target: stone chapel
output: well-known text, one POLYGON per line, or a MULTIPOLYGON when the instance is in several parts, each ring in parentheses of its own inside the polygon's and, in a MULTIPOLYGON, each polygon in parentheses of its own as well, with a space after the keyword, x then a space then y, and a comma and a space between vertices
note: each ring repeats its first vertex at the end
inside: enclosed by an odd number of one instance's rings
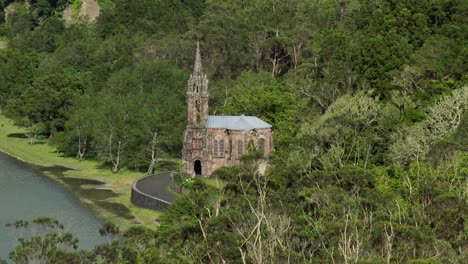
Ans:
POLYGON ((241 156, 247 153, 249 145, 253 145, 266 156, 274 149, 272 130, 272 126, 255 116, 209 116, 208 105, 209 100, 208 81, 206 74, 203 73, 199 44, 197 42, 197 47, 193 72, 189 78, 186 98, 188 108, 187 125, 184 136, 183 151, 183 159, 185 167, 185 174, 192 176, 201 176, 205 177, 210 176, 212 172, 221 167, 239 164, 241 156))

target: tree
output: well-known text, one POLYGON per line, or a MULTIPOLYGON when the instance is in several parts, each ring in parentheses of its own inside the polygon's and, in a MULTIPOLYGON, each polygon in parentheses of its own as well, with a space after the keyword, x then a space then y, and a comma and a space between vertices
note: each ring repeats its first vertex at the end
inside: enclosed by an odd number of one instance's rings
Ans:
MULTIPOLYGON (((243 204, 247 205, 249 214, 241 214, 235 213, 224 207, 221 211, 222 214, 226 214, 233 228, 240 239, 240 243, 238 249, 241 254, 241 259, 243 263, 265 263, 280 262, 287 263, 291 262, 292 241, 291 218, 281 211, 281 207, 274 206, 268 199, 269 185, 269 181, 268 177, 261 176, 256 173, 252 175, 239 175, 237 184, 240 188, 241 192, 241 199, 243 204)), ((229 203, 235 202, 233 198, 229 203)))
POLYGON ((394 143, 391 145, 389 154, 394 163, 400 165, 407 165, 414 161, 419 162, 425 159, 425 157, 431 146, 441 140, 445 139, 456 131, 461 122, 463 113, 467 110, 468 88, 464 87, 454 91, 451 95, 443 97, 429 109, 427 119, 408 127, 400 129, 393 139, 394 143))
POLYGON ((236 115, 240 114, 256 116, 272 124, 274 128, 279 128, 280 132, 275 139, 280 143, 284 140, 286 143, 294 133, 297 126, 294 120, 296 114, 301 108, 300 102, 296 99, 291 91, 284 84, 277 80, 268 73, 263 71, 256 73, 248 71, 241 74, 237 79, 230 90, 230 95, 225 105, 222 109, 223 114, 231 114, 236 115))
POLYGON ((362 165, 365 167, 370 161, 369 159, 374 147, 379 140, 374 133, 375 128, 381 120, 387 118, 379 115, 383 113, 378 102, 378 98, 374 98, 362 91, 353 95, 348 94, 341 97, 329 106, 325 114, 303 124, 296 138, 301 142, 296 145, 297 149, 291 155, 295 159, 305 155, 297 161, 306 167, 304 167, 306 172, 311 169, 319 167, 324 169, 329 168, 340 168, 347 164, 362 165))
POLYGON ((185 112, 184 95, 187 75, 184 72, 164 62, 154 62, 150 63, 145 63, 133 68, 123 70, 116 74, 108 81, 113 91, 133 98, 139 103, 139 107, 133 118, 134 123, 128 145, 128 154, 127 165, 136 168, 143 167, 147 169, 148 174, 153 173, 157 158, 166 155, 173 155, 180 152, 182 134, 185 118, 185 112))
POLYGON ((10 259, 17 263, 66 263, 62 261, 72 259, 74 255, 73 253, 67 253, 67 250, 73 249, 77 249, 78 240, 73 234, 64 231, 64 226, 56 220, 45 217, 32 220, 31 226, 29 222, 20 220, 9 225, 17 230, 27 229, 26 230, 38 230, 37 233, 32 233, 31 237, 19 237, 18 239, 19 245, 9 255, 10 259))
POLYGON ((428 128, 431 132, 433 140, 444 138, 447 134, 452 133, 457 129, 461 122, 462 116, 468 109, 468 85, 456 90, 450 95, 444 97, 439 100, 434 106, 430 107, 429 111, 429 121, 428 128))
POLYGON ((93 136, 96 141, 97 153, 99 158, 104 161, 112 163, 112 172, 117 173, 121 168, 123 162, 125 161, 129 140, 134 131, 137 120, 141 120, 138 114, 141 114, 138 110, 140 104, 139 103, 136 96, 117 94, 112 94, 108 92, 104 92, 100 94, 101 98, 101 102, 96 112, 96 128, 93 136))
POLYGON ((0 50, 0 105, 3 110, 9 99, 20 95, 21 93, 32 81, 39 63, 39 59, 37 53, 25 53, 15 50, 8 49, 6 50, 0 50))
POLYGON ((142 127, 142 134, 144 137, 144 145, 140 146, 146 153, 150 160, 147 173, 152 174, 156 165, 156 158, 164 152, 171 152, 180 146, 181 133, 185 118, 185 108, 180 97, 168 90, 161 87, 153 91, 151 102, 145 110, 144 113, 144 121, 142 127))
POLYGON ((43 133, 47 131, 47 126, 52 120, 51 118, 54 114, 54 109, 59 101, 59 96, 56 91, 49 89, 46 87, 28 87, 19 97, 9 100, 6 112, 8 116, 15 120, 15 123, 28 128, 28 137, 30 140, 30 144, 34 144, 35 141, 38 134, 43 133))
POLYGON ((67 135, 69 135, 69 139, 71 142, 66 143, 73 145, 72 148, 75 153, 77 157, 80 161, 84 159, 85 155, 93 149, 91 145, 94 127, 95 127, 94 121, 96 120, 95 115, 95 111, 93 108, 96 103, 90 96, 82 96, 77 101, 70 110, 68 119, 65 124, 65 130, 67 135))

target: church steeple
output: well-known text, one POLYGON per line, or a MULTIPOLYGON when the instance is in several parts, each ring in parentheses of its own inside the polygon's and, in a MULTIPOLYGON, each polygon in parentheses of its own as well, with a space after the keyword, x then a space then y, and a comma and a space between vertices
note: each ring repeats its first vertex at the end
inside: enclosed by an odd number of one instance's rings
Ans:
POLYGON ((208 119, 208 100, 209 96, 208 89, 208 80, 206 74, 203 73, 201 58, 199 42, 197 42, 197 46, 194 65, 193 72, 190 77, 188 81, 187 97, 188 111, 188 126, 201 128, 205 126, 208 119))
POLYGON ((194 64, 193 75, 201 75, 203 73, 202 70, 202 66, 200 50, 199 42, 197 40, 197 46, 195 60, 194 64))

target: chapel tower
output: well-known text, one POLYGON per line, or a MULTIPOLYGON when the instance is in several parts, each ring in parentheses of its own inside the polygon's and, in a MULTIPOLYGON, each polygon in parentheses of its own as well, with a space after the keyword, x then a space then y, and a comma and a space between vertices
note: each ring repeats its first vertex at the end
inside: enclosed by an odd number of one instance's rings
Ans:
POLYGON ((208 87, 208 80, 206 74, 203 73, 200 51, 199 43, 197 41, 197 47, 195 60, 193 72, 190 77, 188 83, 187 95, 188 117, 187 123, 189 127, 196 128, 204 128, 208 119, 208 102, 209 98, 208 87))
POLYGON ((184 159, 186 166, 186 173, 190 175, 200 175, 203 173, 202 166, 205 162, 207 158, 206 124, 208 120, 208 102, 209 98, 208 87, 208 80, 206 74, 203 73, 199 44, 197 41, 197 46, 193 72, 188 81, 188 85, 186 97, 187 103, 187 124, 184 139, 183 159, 184 159))

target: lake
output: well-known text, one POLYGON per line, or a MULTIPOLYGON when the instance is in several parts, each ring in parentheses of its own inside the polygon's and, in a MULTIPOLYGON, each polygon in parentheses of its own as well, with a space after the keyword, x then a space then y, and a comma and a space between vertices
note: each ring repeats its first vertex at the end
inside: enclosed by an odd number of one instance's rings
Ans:
POLYGON ((38 167, 30 165, 0 153, 0 258, 8 259, 8 254, 16 245, 17 232, 10 227, 4 226, 17 220, 32 220, 39 217, 44 216, 55 218, 65 225, 65 230, 71 231, 80 240, 79 249, 91 249, 97 244, 106 242, 99 234, 98 230, 102 222, 91 210, 87 208, 66 188, 57 182, 50 179, 43 174, 38 167))

